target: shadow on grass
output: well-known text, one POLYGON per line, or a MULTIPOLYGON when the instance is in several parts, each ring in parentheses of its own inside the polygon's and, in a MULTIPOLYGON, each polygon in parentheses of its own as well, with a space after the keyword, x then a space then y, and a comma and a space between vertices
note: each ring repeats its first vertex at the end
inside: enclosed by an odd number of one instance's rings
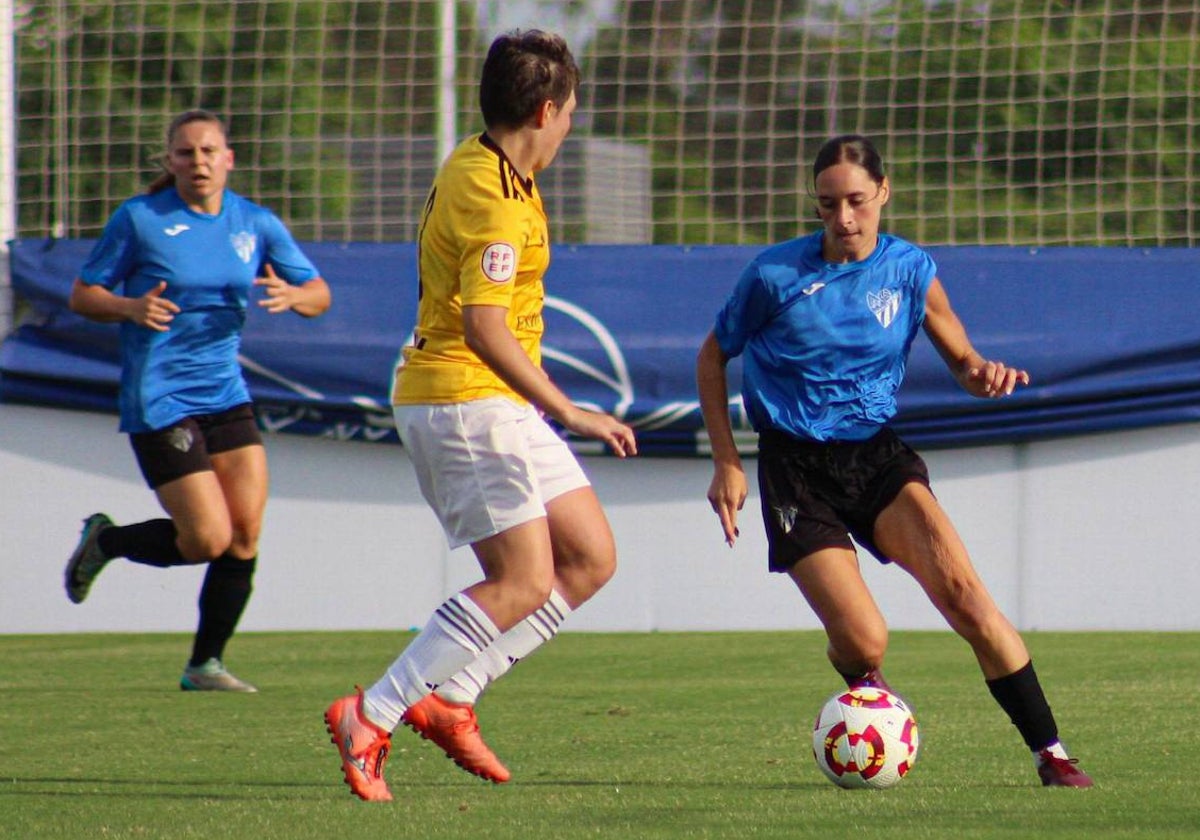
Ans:
MULTIPOLYGON (((253 791, 302 791, 306 798, 315 790, 351 796, 348 790, 335 781, 323 782, 228 781, 216 783, 203 781, 127 779, 90 777, 74 778, 43 776, 7 777, 0 781, 0 796, 72 796, 76 797, 161 796, 168 798, 195 799, 213 798, 254 800, 261 799, 253 791), (96 786, 96 790, 70 790, 81 785, 96 786), (188 792, 163 792, 164 788, 170 791, 192 789, 188 792), (46 786, 45 789, 30 789, 30 786, 46 786), (138 788, 134 792, 120 788, 138 788), (252 791, 240 795, 239 790, 252 791)), ((843 791, 820 781, 762 784, 713 781, 625 780, 581 780, 551 779, 515 780, 501 786, 465 778, 461 780, 392 782, 393 789, 455 790, 480 789, 563 788, 567 789, 620 788, 651 790, 728 790, 739 788, 747 791, 792 793, 828 790, 832 795, 855 796, 882 795, 884 791, 843 791)), ((965 788, 1020 789, 1032 787, 1019 782, 997 783, 993 781, 978 780, 949 786, 905 785, 926 794, 965 788)))
MULTIPOLYGON (((556 779, 516 780, 500 785, 464 777, 442 781, 404 781, 391 783, 393 788, 452 789, 477 788, 481 789, 550 788, 602 788, 607 787, 626 788, 695 790, 740 788, 759 791, 797 791, 831 787, 820 782, 809 782, 758 784, 729 782, 679 781, 580 780, 556 779)), ((301 782, 235 781, 212 782, 180 780, 84 777, 20 776, 3 775, 0 779, 0 795, 28 794, 35 791, 21 790, 24 785, 74 786, 91 785, 102 787, 180 788, 201 787, 224 791, 237 788, 266 789, 334 789, 334 783, 301 782)))

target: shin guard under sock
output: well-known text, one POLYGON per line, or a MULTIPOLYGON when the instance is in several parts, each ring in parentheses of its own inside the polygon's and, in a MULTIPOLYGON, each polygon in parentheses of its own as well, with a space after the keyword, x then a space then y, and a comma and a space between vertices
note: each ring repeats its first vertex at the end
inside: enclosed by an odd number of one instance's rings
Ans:
POLYGON ((234 558, 227 553, 209 563, 199 598, 199 621, 189 666, 198 666, 212 658, 221 659, 226 644, 233 634, 252 592, 252 581, 257 558, 245 560, 234 558))
POLYGON ((177 531, 171 519, 154 519, 143 522, 122 526, 111 526, 102 531, 97 540, 100 550, 108 557, 124 557, 133 562, 162 568, 190 564, 181 554, 176 543, 177 531))
POLYGON ((1038 751, 1058 741, 1058 732, 1056 723, 1031 662, 1010 675, 986 681, 989 690, 1017 728, 1030 750, 1038 751))

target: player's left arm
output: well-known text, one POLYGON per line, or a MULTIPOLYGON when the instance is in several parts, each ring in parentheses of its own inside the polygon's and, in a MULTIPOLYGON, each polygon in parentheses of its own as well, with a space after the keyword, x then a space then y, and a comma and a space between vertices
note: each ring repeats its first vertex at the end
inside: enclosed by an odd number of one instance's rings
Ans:
POLYGON ((291 311, 307 318, 315 317, 324 313, 331 306, 332 296, 328 285, 295 241, 290 232, 279 218, 267 210, 260 215, 260 231, 265 249, 261 275, 253 283, 265 290, 265 297, 257 303, 271 315, 291 311))
POLYGON ((270 263, 265 263, 263 276, 256 278, 255 285, 262 287, 266 296, 257 304, 272 314, 293 311, 305 317, 313 317, 321 315, 330 307, 332 299, 330 290, 325 280, 318 276, 297 285, 290 283, 278 275, 270 263))
POLYGON ((468 304, 462 307, 465 343, 482 361, 519 394, 541 411, 575 434, 604 442, 619 457, 637 454, 636 438, 631 428, 610 415, 591 411, 575 406, 568 396, 555 385, 543 369, 533 363, 507 325, 507 308, 495 305, 468 304))
POLYGON ((962 323, 953 309, 944 288, 939 279, 935 277, 926 294, 924 329, 955 378, 968 393, 981 398, 996 398, 1011 395, 1018 385, 1028 385, 1031 379, 1025 370, 1011 367, 1000 361, 986 359, 973 347, 962 323))

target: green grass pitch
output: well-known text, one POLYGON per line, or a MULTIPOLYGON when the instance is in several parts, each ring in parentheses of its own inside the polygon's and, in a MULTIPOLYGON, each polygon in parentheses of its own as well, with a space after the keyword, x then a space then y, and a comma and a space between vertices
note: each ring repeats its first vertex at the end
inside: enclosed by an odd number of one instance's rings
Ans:
POLYGON ((907 838, 1200 838, 1200 633, 1032 633, 1025 635, 1067 744, 1097 781, 1092 790, 1042 789, 1022 742, 989 695, 965 644, 949 633, 894 632, 886 670, 890 681, 910 701, 919 722, 922 746, 915 769, 898 787, 885 791, 842 791, 826 781, 811 759, 809 730, 820 704, 840 685, 823 658, 824 638, 813 632, 747 633, 564 634, 493 687, 478 707, 486 738, 515 774, 512 783, 497 787, 465 774, 406 728, 396 732, 387 772, 394 803, 361 803, 345 787, 321 718, 325 705, 358 682, 373 682, 409 637, 400 633, 243 634, 230 645, 230 668, 259 686, 259 695, 183 694, 176 683, 189 641, 181 635, 0 636, 0 838, 486 838, 907 838))

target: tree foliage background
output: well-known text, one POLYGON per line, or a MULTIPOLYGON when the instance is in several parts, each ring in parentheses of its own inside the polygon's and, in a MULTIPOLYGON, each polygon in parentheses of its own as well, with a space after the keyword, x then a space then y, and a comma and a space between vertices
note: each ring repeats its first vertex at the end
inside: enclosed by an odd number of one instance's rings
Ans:
MULTIPOLYGON (((1200 134, 1200 10, 1194 0, 892 0, 849 5, 825 0, 623 0, 576 50, 585 74, 577 134, 614 139, 646 150, 652 173, 650 240, 661 243, 759 243, 796 235, 812 222, 807 164, 818 145, 834 132, 867 132, 880 144, 896 187, 887 218, 894 230, 929 244, 1196 245, 1200 134)), ((376 2, 293 0, 59 2, 24 4, 17 26, 18 227, 22 235, 94 236, 117 201, 140 190, 151 177, 169 117, 190 107, 207 107, 229 118, 238 166, 234 188, 278 210, 303 239, 407 239, 436 162, 429 143, 437 123, 439 0, 376 2)), ((475 3, 458 3, 455 77, 459 134, 479 130, 474 94, 480 63, 491 33, 479 31, 475 3)), ((569 202, 551 219, 574 238, 588 235, 569 202)))

